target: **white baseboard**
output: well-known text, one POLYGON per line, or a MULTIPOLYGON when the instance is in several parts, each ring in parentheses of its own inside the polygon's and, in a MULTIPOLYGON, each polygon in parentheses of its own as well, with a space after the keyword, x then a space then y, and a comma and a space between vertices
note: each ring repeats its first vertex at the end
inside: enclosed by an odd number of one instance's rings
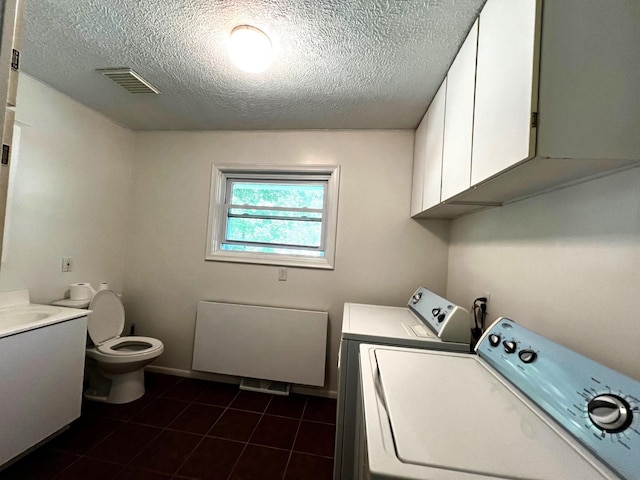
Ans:
MULTIPOLYGON (((154 365, 149 365, 145 367, 146 371, 182 377, 187 378, 191 378, 239 385, 241 379, 238 377, 198 371, 172 368, 154 365)), ((291 386, 291 392, 305 395, 329 398, 337 398, 337 392, 326 390, 316 387, 297 386, 291 386)))

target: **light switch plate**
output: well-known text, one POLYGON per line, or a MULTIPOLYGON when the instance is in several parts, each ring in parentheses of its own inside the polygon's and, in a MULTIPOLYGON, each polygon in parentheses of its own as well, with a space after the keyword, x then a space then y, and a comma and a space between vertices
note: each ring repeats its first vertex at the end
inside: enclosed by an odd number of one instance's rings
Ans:
POLYGON ((278 280, 281 281, 286 281, 287 279, 287 268, 285 267, 279 267, 278 272, 278 280))

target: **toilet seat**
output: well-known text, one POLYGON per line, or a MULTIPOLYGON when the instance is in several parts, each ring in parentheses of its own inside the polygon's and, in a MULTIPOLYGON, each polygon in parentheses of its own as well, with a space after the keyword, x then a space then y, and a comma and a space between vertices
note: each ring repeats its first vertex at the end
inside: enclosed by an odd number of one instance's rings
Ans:
POLYGON ((133 336, 127 337, 119 337, 108 340, 96 346, 97 351, 105 355, 122 356, 129 358, 133 358, 155 352, 163 347, 163 343, 159 340, 151 337, 133 336), (127 349, 126 346, 139 347, 143 348, 127 349))
POLYGON ((123 304, 117 295, 113 290, 101 290, 96 293, 91 301, 89 308, 93 312, 88 315, 87 329, 89 336, 95 345, 101 345, 109 340, 118 338, 124 329, 125 315, 123 304))
POLYGON ((87 350, 94 357, 105 357, 120 358, 120 362, 129 359, 133 361, 146 357, 155 357, 164 351, 163 343, 158 339, 140 336, 120 336, 124 328, 125 318, 124 308, 120 299, 113 290, 101 290, 96 293, 90 303, 89 308, 93 312, 88 315, 87 331, 95 346, 87 350))

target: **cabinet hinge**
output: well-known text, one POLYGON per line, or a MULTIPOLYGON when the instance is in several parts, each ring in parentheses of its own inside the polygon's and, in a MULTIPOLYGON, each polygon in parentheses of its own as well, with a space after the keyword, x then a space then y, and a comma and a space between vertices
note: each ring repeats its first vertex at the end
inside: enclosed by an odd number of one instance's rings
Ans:
POLYGON ((1 159, 1 163, 4 165, 8 165, 9 161, 10 153, 10 146, 6 144, 3 144, 2 146, 1 159))
POLYGON ((531 128, 537 128, 538 126, 538 112, 532 112, 531 119, 531 128))
POLYGON ((20 57, 20 53, 17 49, 12 49, 12 51, 11 68, 15 70, 19 70, 20 57))

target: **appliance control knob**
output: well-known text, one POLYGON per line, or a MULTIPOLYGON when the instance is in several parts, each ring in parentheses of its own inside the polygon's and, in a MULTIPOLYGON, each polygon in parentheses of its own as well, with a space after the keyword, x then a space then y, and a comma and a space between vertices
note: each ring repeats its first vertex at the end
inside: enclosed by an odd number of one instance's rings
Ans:
POLYGON ((501 338, 499 334, 491 334, 489 337, 489 341, 491 345, 495 347, 499 345, 501 340, 501 338))
POLYGON ((432 310, 432 314, 434 317, 438 316, 439 313, 440 315, 441 309, 439 308, 435 308, 433 309, 432 310))
POLYGON ((412 304, 414 304, 418 303, 422 296, 422 292, 418 293, 416 293, 412 298, 412 304))
POLYGON ((527 364, 531 363, 535 361, 537 357, 537 353, 536 352, 532 350, 526 349, 527 350, 523 350, 519 353, 519 357, 522 362, 527 364))
POLYGON ((616 433, 624 430, 632 423, 632 411, 630 406, 625 400, 618 396, 610 394, 603 394, 595 397, 588 402, 588 414, 590 419, 596 427, 608 433, 616 433))
POLYGON ((516 350, 516 342, 512 341, 504 341, 503 343, 504 349, 506 353, 511 354, 515 352, 516 350))
POLYGON ((437 318, 438 322, 439 323, 443 322, 445 318, 445 313, 441 313, 437 318))

